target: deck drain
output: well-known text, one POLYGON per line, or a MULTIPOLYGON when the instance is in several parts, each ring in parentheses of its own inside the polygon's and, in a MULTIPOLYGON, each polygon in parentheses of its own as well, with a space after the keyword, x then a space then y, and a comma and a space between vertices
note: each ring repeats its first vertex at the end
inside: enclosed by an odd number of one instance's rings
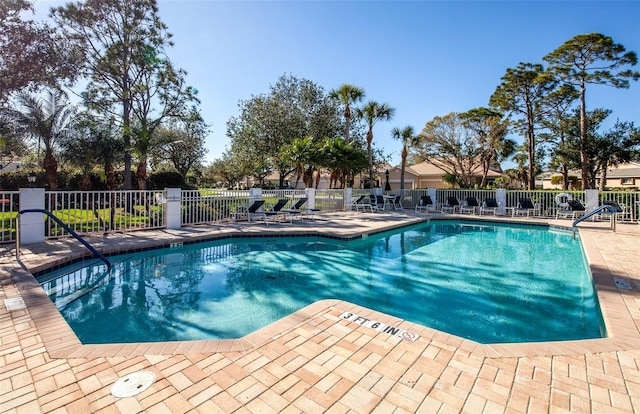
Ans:
POLYGON ((623 289, 632 289, 632 287, 630 283, 627 279, 613 277, 614 281, 617 287, 623 289))
POLYGON ((23 300, 22 297, 16 297, 12 298, 4 299, 4 303, 7 310, 8 311, 12 311, 26 309, 26 305, 23 300))
POLYGON ((128 374, 116 381, 111 388, 111 393, 114 397, 121 398, 129 397, 137 395, 143 392, 151 386, 155 380, 155 374, 150 371, 140 371, 128 374))

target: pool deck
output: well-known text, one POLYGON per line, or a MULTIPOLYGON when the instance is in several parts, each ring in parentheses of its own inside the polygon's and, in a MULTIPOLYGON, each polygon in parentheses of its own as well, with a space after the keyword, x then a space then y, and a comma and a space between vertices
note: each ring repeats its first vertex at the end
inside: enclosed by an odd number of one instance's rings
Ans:
MULTIPOLYGON (((601 339, 545 343, 483 345, 338 300, 319 301, 244 338, 234 340, 102 345, 82 345, 30 274, 87 254, 85 247, 71 238, 21 246, 21 265, 15 258, 15 244, 0 245, 0 386, 0 413, 188 413, 426 413, 573 412, 640 413, 640 225, 619 223, 614 234, 607 223, 582 222, 579 232, 592 272, 609 337, 601 339), (141 370, 152 371, 157 378, 151 387, 134 397, 116 398, 110 394, 112 384, 124 375, 141 370), (340 317, 345 311, 420 335, 414 343, 340 317), (21 297, 27 308, 8 311, 3 300, 21 297)), ((345 212, 320 215, 317 220, 296 221, 292 224, 234 223, 93 237, 88 240, 104 253, 235 234, 246 235, 276 233, 351 235, 370 233, 436 216, 453 218, 457 215, 429 215, 409 211, 382 213, 345 212)), ((569 220, 467 216, 463 218, 570 226, 569 220)))

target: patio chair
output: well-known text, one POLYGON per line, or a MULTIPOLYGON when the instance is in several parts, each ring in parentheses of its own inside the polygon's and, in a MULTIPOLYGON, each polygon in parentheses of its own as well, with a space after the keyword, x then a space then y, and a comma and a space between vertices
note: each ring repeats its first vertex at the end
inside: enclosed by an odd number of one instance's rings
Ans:
POLYGON ((530 198, 520 198, 519 201, 518 206, 512 209, 512 216, 514 217, 518 215, 525 215, 528 217, 538 214, 540 209, 532 202, 530 198))
POLYGON ((366 212, 368 210, 373 213, 375 208, 377 212, 377 207, 373 205, 372 204, 370 196, 363 196, 362 200, 358 203, 356 208, 359 212, 360 211, 366 212))
POLYGON ((423 210, 427 212, 433 211, 433 212, 437 211, 436 205, 433 202, 430 196, 428 195, 422 195, 419 202, 415 207, 415 211, 423 210))
POLYGON ((291 215, 284 210, 282 210, 284 206, 288 203, 288 199, 279 199, 277 203, 273 206, 271 210, 268 210, 261 213, 264 215, 264 222, 268 225, 269 218, 273 218, 279 222, 280 222, 279 218, 280 216, 284 217, 288 217, 290 223, 292 222, 291 215))
POLYGON ((564 218, 569 218, 569 217, 573 220, 585 214, 586 210, 585 206, 578 201, 574 200, 567 200, 567 207, 560 208, 556 213, 556 219, 558 219, 562 216, 564 218))
POLYGON ((489 212, 493 214, 494 215, 498 215, 499 209, 499 204, 498 204, 496 199, 494 198, 486 198, 483 203, 483 204, 479 209, 479 214, 482 215, 486 212, 489 213, 489 212))
POLYGON ((302 213, 305 211, 301 209, 308 199, 303 197, 296 201, 294 205, 291 208, 282 210, 282 212, 289 214, 290 216, 299 215, 300 219, 302 219, 302 213))
POLYGON ((356 207, 354 208, 358 211, 362 211, 365 212, 368 210, 373 213, 373 205, 372 207, 371 199, 369 195, 361 195, 351 204, 356 207))
POLYGON ((359 210, 362 204, 362 202, 365 198, 367 196, 363 195, 359 195, 357 198, 352 200, 351 203, 351 208, 357 210, 359 210))
POLYGON ((459 202, 456 197, 447 197, 447 204, 442 206, 442 212, 448 212, 455 213, 459 210, 460 206, 459 202))
POLYGON ((476 198, 474 197, 466 197, 465 200, 465 205, 461 206, 460 207, 460 214, 464 214, 468 212, 474 215, 479 208, 480 207, 476 198))
POLYGON ((383 204, 383 209, 386 210, 387 208, 395 210, 396 208, 396 200, 397 196, 396 195, 388 194, 390 195, 376 196, 376 197, 378 204, 381 196, 383 204))
POLYGON ((602 202, 602 205, 609 205, 613 207, 617 210, 616 215, 617 220, 624 222, 633 222, 633 210, 628 206, 622 203, 618 203, 617 201, 613 200, 606 200, 602 202))
POLYGON ((254 217, 256 217, 260 216, 264 218, 264 212, 258 211, 264 205, 265 201, 266 200, 256 200, 247 208, 246 213, 247 219, 250 223, 254 217))
POLYGON ((369 197, 365 196, 360 204, 360 208, 362 208, 362 211, 367 211, 367 209, 373 213, 374 211, 378 211, 378 205, 376 202, 376 198, 373 194, 369 194, 369 197))
POLYGON ((393 201, 394 207, 394 209, 399 210, 404 210, 402 202, 402 196, 400 195, 396 195, 393 201))

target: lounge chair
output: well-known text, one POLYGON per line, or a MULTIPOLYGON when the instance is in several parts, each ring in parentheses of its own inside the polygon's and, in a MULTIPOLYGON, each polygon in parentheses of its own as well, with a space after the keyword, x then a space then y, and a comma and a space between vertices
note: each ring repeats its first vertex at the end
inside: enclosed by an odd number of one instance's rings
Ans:
POLYGON ((499 209, 499 204, 498 204, 496 199, 494 198, 486 198, 484 201, 483 205, 479 208, 479 214, 482 215, 486 212, 489 213, 489 212, 493 214, 494 215, 498 215, 499 209))
POLYGON ((375 211, 377 211, 377 205, 372 204, 372 200, 371 196, 364 196, 362 200, 357 204, 357 209, 362 211, 365 212, 368 210, 373 213, 375 208, 375 211))
POLYGON ((279 199, 277 203, 273 206, 271 210, 265 211, 261 213, 264 215, 264 222, 268 225, 269 218, 273 218, 279 222, 279 218, 280 216, 288 218, 290 223, 292 222, 290 214, 286 210, 282 210, 284 206, 288 203, 288 199, 279 199))
POLYGON ((366 195, 360 195, 357 199, 352 202, 352 204, 355 208, 357 211, 361 211, 365 212, 368 210, 373 213, 373 205, 372 207, 370 196, 366 195))
POLYGON ((608 205, 614 207, 617 211, 615 214, 617 219, 624 222, 633 222, 633 211, 631 207, 624 204, 618 202, 614 200, 606 200, 602 202, 602 205, 608 205))
POLYGON ((264 217, 263 212, 258 210, 264 205, 264 200, 256 200, 248 207, 242 207, 238 209, 235 213, 232 213, 231 218, 233 221, 237 221, 241 217, 246 217, 249 222, 255 217, 260 216, 264 217))
POLYGON ((433 212, 437 211, 436 205, 433 202, 430 196, 428 195, 422 195, 419 202, 415 207, 415 211, 423 210, 427 212, 433 211, 433 212))
POLYGON ((468 212, 474 215, 479 208, 480 207, 476 198, 474 197, 466 197, 465 201, 465 205, 461 206, 460 207, 460 214, 464 214, 468 212))
POLYGON ((357 198, 352 200, 351 205, 352 209, 358 210, 361 208, 363 200, 364 200, 366 196, 364 195, 359 195, 357 198))
POLYGON ((459 210, 460 206, 459 202, 456 197, 447 197, 447 204, 442 206, 442 211, 444 212, 448 212, 455 213, 459 210))
POLYGON ((308 199, 309 198, 300 198, 291 208, 282 210, 282 212, 289 214, 290 216, 299 215, 301 219, 302 217, 302 213, 305 211, 301 209, 308 199))
POLYGON ((574 200, 567 200, 567 207, 563 207, 556 212, 556 219, 558 219, 562 216, 564 219, 569 217, 573 220, 585 214, 586 210, 585 206, 578 201, 574 200))
POLYGON ((350 204, 358 211, 366 211, 368 210, 373 213, 373 208, 371 205, 371 200, 368 195, 361 195, 350 204))
POLYGON ((519 201, 518 206, 512 209, 512 216, 514 217, 518 215, 525 215, 528 217, 535 215, 539 212, 539 208, 532 202, 530 198, 520 198, 519 201))

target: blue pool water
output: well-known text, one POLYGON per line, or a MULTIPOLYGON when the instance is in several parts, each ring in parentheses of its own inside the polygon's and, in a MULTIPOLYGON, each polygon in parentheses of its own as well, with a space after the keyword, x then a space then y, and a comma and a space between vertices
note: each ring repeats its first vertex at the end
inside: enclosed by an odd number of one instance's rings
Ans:
POLYGON ((83 343, 133 342, 239 338, 321 299, 341 299, 426 326, 484 343, 546 341, 604 337, 604 330, 591 278, 579 242, 572 239, 571 234, 533 226, 513 226, 451 221, 435 221, 350 241, 307 237, 237 238, 111 257, 115 269, 107 275, 103 264, 80 268, 65 268, 46 275, 43 286, 83 343))

